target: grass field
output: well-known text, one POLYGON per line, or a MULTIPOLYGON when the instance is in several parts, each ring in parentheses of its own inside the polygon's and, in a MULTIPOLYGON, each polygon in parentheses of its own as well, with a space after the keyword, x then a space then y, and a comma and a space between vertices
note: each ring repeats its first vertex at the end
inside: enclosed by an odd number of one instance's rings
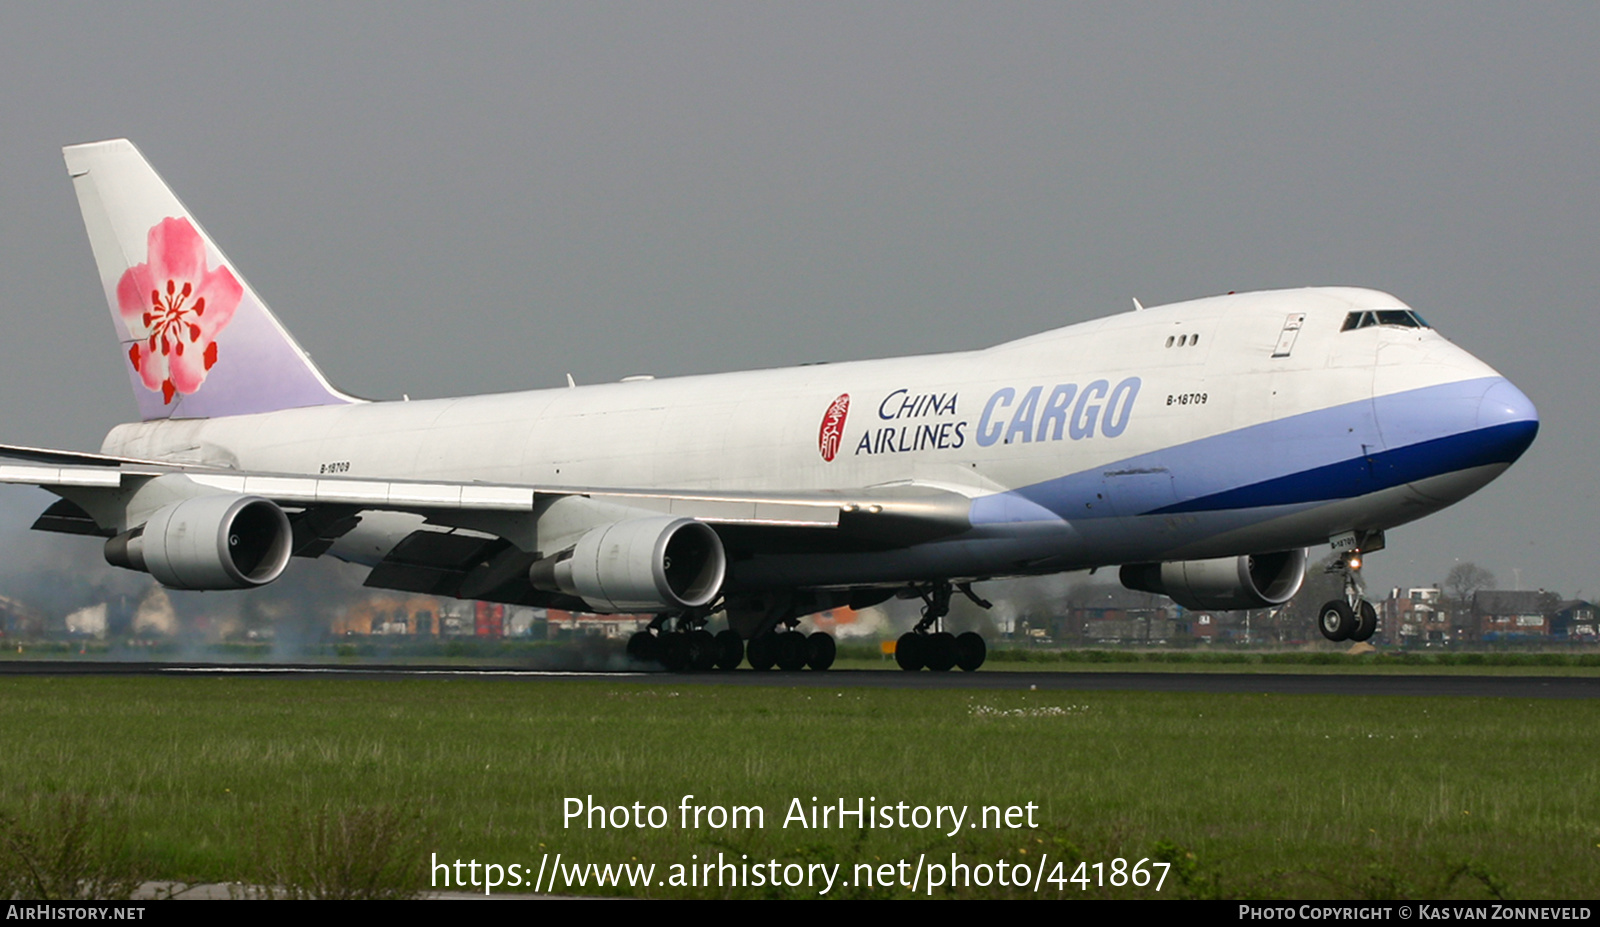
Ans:
MULTIPOLYGON (((1571 701, 808 689, 700 686, 669 678, 627 682, 393 681, 247 679, 15 678, 0 681, 0 796, 9 871, 19 850, 42 858, 77 848, 111 877, 313 885, 303 892, 375 894, 379 885, 427 889, 429 856, 537 867, 544 853, 583 863, 655 862, 659 869, 716 855, 785 862, 855 864, 918 858, 1027 862, 1043 855, 1070 864, 1153 858, 1175 862, 1160 897, 1592 897, 1600 879, 1600 703, 1571 701), (790 799, 920 805, 1038 806, 1034 827, 943 834, 933 829, 809 830, 781 826, 790 799), (564 828, 563 799, 590 796, 600 805, 661 805, 674 815, 672 827, 564 828), (765 828, 677 827, 683 795, 697 804, 764 807, 765 828)), ((814 888, 588 888, 592 892, 661 896, 814 897, 814 888)), ((1154 895, 1150 888, 1045 884, 1044 896, 1133 897, 1154 895)), ((1034 895, 993 885, 936 890, 936 896, 1034 895)), ((910 894, 906 888, 834 887, 831 896, 910 894)))

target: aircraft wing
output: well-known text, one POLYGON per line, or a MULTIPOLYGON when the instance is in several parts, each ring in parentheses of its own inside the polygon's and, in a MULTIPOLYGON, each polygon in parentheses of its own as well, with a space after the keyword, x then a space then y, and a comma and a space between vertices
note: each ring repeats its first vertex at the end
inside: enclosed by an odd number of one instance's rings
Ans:
MULTIPOLYGON (((375 565, 367 585, 472 598, 508 598, 506 584, 537 559, 560 550, 594 527, 634 518, 670 515, 714 525, 730 554, 888 549, 958 534, 968 529, 969 497, 946 488, 908 481, 850 490, 795 492, 746 492, 528 485, 430 480, 381 480, 347 476, 243 472, 224 468, 0 444, 0 483, 35 485, 62 496, 32 526, 40 530, 111 537, 144 523, 160 505, 195 496, 228 494, 266 498, 289 515, 295 556, 314 557, 325 553, 364 518, 390 512, 421 517, 375 565)), ((518 592, 510 600, 533 601, 518 592)))

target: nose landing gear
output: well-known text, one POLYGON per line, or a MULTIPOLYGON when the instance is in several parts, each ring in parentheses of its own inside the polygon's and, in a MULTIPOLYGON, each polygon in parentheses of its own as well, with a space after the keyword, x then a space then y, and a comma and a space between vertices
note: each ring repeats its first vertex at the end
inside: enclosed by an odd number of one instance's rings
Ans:
POLYGON ((1331 641, 1349 641, 1363 642, 1371 638, 1376 630, 1377 619, 1375 607, 1363 597, 1364 585, 1360 572, 1362 562, 1360 550, 1348 550, 1329 571, 1342 573, 1345 597, 1325 603, 1318 612, 1318 627, 1324 637, 1331 641))

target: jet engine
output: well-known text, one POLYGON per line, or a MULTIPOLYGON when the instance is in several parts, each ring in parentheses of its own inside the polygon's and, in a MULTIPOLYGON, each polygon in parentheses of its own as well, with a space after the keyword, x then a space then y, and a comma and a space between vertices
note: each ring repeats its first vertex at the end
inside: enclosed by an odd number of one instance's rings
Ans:
POLYGON ((283 573, 292 552, 292 532, 287 516, 275 503, 257 496, 218 494, 192 498, 160 508, 145 524, 106 541, 105 558, 113 565, 146 572, 166 587, 184 590, 222 590, 250 588, 272 582, 283 573))
POLYGON ((1118 576, 1126 588, 1169 596, 1178 604, 1191 609, 1236 610, 1276 606, 1288 601, 1299 590, 1305 575, 1307 552, 1304 548, 1288 551, 1204 560, 1123 565, 1118 576))
POLYGON ((699 607, 710 604, 720 591, 726 572, 726 555, 718 535, 709 526, 689 518, 666 516, 622 521, 590 530, 569 550, 533 563, 528 574, 534 588, 578 596, 595 609, 606 612, 657 611, 699 607))

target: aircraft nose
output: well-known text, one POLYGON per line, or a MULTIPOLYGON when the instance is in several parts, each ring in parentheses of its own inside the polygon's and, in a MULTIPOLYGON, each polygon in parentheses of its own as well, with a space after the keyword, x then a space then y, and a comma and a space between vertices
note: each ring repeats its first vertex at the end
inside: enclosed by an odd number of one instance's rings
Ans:
POLYGON ((1478 490, 1521 456, 1535 439, 1539 425, 1538 414, 1529 398, 1503 377, 1492 375, 1448 382, 1413 392, 1395 394, 1375 400, 1376 418, 1389 451, 1382 456, 1391 469, 1381 475, 1395 483, 1404 482, 1434 502, 1452 503, 1478 490), (1450 477, 1443 483, 1435 478, 1450 477))
POLYGON ((1486 451, 1492 451, 1495 458, 1509 463, 1517 460, 1531 444, 1538 432, 1539 422, 1537 411, 1530 399, 1508 380, 1500 379, 1484 393, 1478 404, 1477 424, 1484 441, 1493 446, 1481 448, 1486 451))

